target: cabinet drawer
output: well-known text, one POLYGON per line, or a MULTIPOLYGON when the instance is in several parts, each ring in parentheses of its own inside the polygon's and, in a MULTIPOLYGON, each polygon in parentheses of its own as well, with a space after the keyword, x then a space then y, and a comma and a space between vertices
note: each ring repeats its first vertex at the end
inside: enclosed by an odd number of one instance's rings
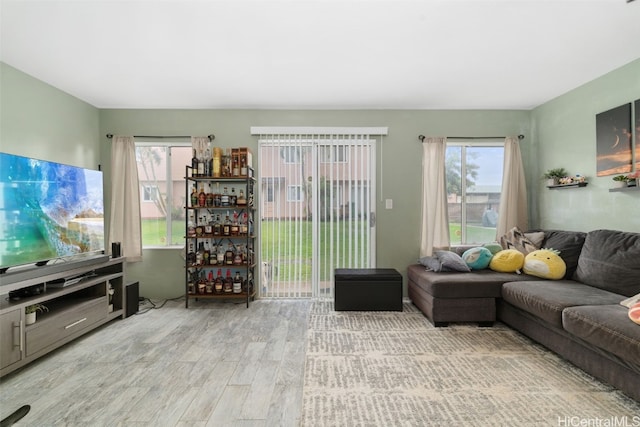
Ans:
POLYGON ((99 297, 83 303, 58 314, 54 314, 26 329, 26 355, 29 356, 54 344, 77 332, 82 330, 107 317, 107 301, 106 297, 99 297))

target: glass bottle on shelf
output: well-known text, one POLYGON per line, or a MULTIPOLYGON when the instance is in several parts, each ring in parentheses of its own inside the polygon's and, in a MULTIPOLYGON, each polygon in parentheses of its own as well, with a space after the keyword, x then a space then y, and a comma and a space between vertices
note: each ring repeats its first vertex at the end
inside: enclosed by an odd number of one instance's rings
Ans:
POLYGON ((211 235, 213 232, 213 224, 212 215, 206 216, 208 215, 205 215, 204 220, 204 233, 207 235, 211 235))
POLYGON ((240 165, 241 163, 240 170, 240 174, 241 176, 246 177, 248 172, 246 164, 246 157, 245 155, 241 155, 240 160, 240 165))
POLYGON ((198 236, 202 236, 204 229, 202 223, 203 222, 202 218, 199 218, 195 226, 195 235, 198 236))
POLYGON ((235 236, 239 235, 239 229, 238 214, 235 210, 233 213, 233 219, 230 228, 230 234, 231 236, 235 236))
POLYGON ((246 205, 246 200, 243 189, 240 189, 239 191, 239 195, 238 195, 236 204, 239 206, 243 206, 246 205))
POLYGON ((242 245, 240 245, 237 249, 234 254, 233 263, 235 265, 242 265, 243 261, 242 252, 242 245))
POLYGON ((227 187, 224 187, 223 192, 221 196, 221 206, 224 207, 228 207, 230 204, 230 199, 227 187))
POLYGON ((210 249, 210 254, 209 261, 210 265, 216 265, 218 264, 217 259, 217 246, 215 241, 214 239, 210 249))
POLYGON ((205 162, 204 153, 201 151, 200 151, 198 159, 198 176, 201 177, 205 176, 205 162))
POLYGON ((219 265, 223 265, 225 262, 225 250, 222 244, 222 242, 220 242, 219 246, 218 244, 217 259, 217 264, 219 265))
POLYGON ((228 211, 222 226, 222 235, 225 236, 230 236, 231 234, 231 221, 229 217, 229 214, 228 211))
POLYGON ((190 237, 195 237, 196 235, 196 227, 194 219, 194 212, 190 210, 189 214, 189 218, 187 226, 187 236, 190 237))
POLYGON ((210 263, 210 254, 209 243, 207 242, 205 242, 203 256, 203 265, 209 265, 210 263))
POLYGON ((199 242, 198 247, 198 249, 196 253, 196 265, 201 265, 203 264, 204 252, 204 242, 199 242))
POLYGON ((224 256, 224 263, 227 265, 233 265, 233 262, 235 255, 233 248, 233 246, 231 242, 229 242, 226 250, 224 256))
POLYGON ((190 195, 191 207, 197 207, 198 205, 198 195, 196 185, 194 184, 192 188, 192 191, 190 195))
POLYGON ((237 204, 237 196, 235 192, 235 188, 231 188, 231 193, 229 197, 229 205, 232 206, 236 206, 237 204))
POLYGON ((235 278, 234 276, 233 283, 233 293, 234 293, 238 294, 242 292, 242 278, 239 271, 236 271, 235 278))
POLYGON ((213 272, 211 271, 208 272, 206 287, 206 292, 207 294, 211 294, 213 293, 214 279, 213 272))
POLYGON ((196 255, 194 250, 194 246, 193 242, 189 242, 189 249, 187 255, 187 262, 189 266, 194 265, 196 261, 196 255))
POLYGON ((203 270, 200 274, 200 277, 198 283, 198 293, 201 294, 205 294, 206 292, 206 280, 205 275, 203 270))
POLYGON ((208 147, 205 151, 203 161, 204 166, 203 168, 204 170, 203 175, 207 177, 211 177, 211 153, 209 148, 208 147))
POLYGON ((194 147, 193 152, 193 156, 191 160, 192 174, 193 177, 197 177, 198 175, 198 161, 196 149, 194 147))
POLYGON ((216 219, 213 225, 213 234, 219 236, 222 234, 222 226, 219 213, 216 215, 216 219))
POLYGON ((218 181, 216 184, 216 190, 214 194, 214 206, 216 207, 220 207, 222 202, 221 197, 220 188, 220 184, 218 181))
POLYGON ((201 207, 206 207, 206 194, 204 191, 204 185, 202 184, 200 188, 200 190, 198 194, 198 206, 201 207))
POLYGON ((214 284, 214 293, 218 294, 223 292, 223 286, 224 280, 223 278, 221 269, 218 269, 214 284))
POLYGON ((214 207, 214 195, 212 190, 211 183, 209 183, 208 186, 208 191, 206 194, 206 207, 214 207))
POLYGON ((230 270, 227 270, 226 276, 224 281, 223 288, 224 293, 231 293, 233 290, 233 281, 230 270))

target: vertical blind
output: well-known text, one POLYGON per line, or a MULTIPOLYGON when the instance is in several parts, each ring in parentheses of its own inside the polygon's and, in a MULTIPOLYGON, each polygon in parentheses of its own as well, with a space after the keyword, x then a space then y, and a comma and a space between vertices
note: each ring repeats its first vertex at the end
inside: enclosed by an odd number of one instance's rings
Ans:
POLYGON ((252 134, 259 135, 258 172, 260 187, 260 240, 261 296, 278 298, 329 297, 333 296, 333 272, 335 268, 362 268, 375 266, 375 187, 376 142, 374 136, 386 134, 386 128, 252 128, 252 134))

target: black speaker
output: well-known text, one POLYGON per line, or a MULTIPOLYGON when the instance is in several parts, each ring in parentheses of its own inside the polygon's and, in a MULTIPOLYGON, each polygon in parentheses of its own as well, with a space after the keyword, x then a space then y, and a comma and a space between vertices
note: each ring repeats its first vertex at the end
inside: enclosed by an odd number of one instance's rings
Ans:
POLYGON ((130 316, 138 312, 139 304, 139 282, 134 282, 126 284, 126 297, 125 318, 130 316))
POLYGON ((111 251, 112 258, 119 258, 121 255, 121 243, 119 242, 113 242, 111 246, 112 246, 112 253, 111 251))

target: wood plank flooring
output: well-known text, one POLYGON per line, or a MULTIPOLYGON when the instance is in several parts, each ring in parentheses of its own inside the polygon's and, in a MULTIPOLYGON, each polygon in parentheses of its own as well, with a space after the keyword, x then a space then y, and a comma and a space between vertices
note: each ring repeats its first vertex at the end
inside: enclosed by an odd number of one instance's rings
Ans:
POLYGON ((164 307, 112 322, 0 380, 0 419, 27 403, 32 411, 16 425, 41 426, 59 425, 80 426, 299 426, 301 414, 307 319, 312 300, 257 300, 247 309, 245 303, 203 301, 190 303, 190 309, 184 309, 184 301, 169 301, 164 307))

